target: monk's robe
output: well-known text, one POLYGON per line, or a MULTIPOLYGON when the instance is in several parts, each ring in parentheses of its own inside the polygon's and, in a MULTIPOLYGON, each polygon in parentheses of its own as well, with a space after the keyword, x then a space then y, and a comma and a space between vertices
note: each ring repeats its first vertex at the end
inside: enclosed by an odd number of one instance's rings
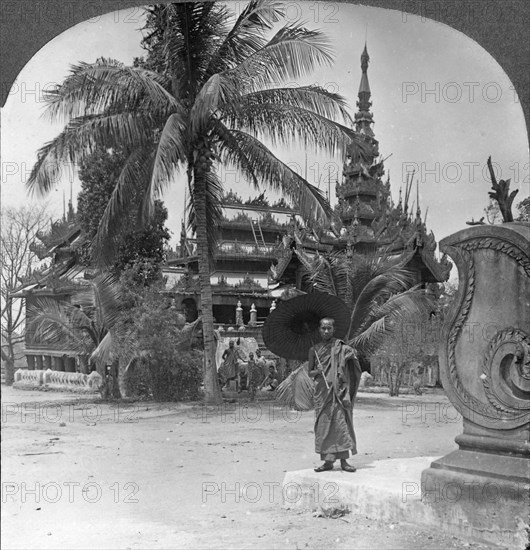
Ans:
POLYGON ((223 362, 219 370, 219 372, 225 380, 235 379, 239 374, 239 361, 241 358, 238 350, 234 348, 229 348, 224 351, 222 358, 223 362))
POLYGON ((315 452, 320 454, 322 460, 329 461, 348 458, 349 452, 357 454, 356 441, 352 418, 353 403, 360 382, 361 370, 354 349, 337 339, 332 338, 328 343, 320 343, 312 347, 309 352, 308 369, 310 373, 321 365, 324 375, 315 377, 315 452))

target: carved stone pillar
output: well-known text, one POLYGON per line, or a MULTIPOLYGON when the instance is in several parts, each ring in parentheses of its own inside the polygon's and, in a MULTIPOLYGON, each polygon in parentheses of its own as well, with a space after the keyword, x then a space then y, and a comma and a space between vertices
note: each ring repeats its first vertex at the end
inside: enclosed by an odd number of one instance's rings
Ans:
POLYGON ((53 370, 58 371, 65 371, 65 366, 64 362, 63 357, 53 357, 53 360, 54 366, 53 370))
POLYGON ((238 326, 242 326, 244 325, 243 316, 243 310, 242 306, 241 301, 238 301, 236 309, 236 323, 234 323, 238 326))
POLYGON ((35 356, 33 355, 26 355, 26 359, 28 367, 28 370, 35 370, 35 356))
POLYGON ((36 369, 39 370, 43 370, 44 365, 43 360, 43 356, 41 355, 37 355, 35 356, 36 362, 36 369))
POLYGON ((76 369, 75 358, 66 356, 64 356, 65 371, 68 372, 76 372, 76 369))
POLYGON ((80 372, 84 374, 89 374, 89 369, 88 358, 89 357, 81 355, 83 356, 79 356, 79 362, 80 372))
POLYGON ((52 367, 52 357, 48 355, 47 355, 45 356, 44 357, 44 369, 48 370, 49 368, 51 371, 52 367))
POLYGON ((442 524, 458 523, 467 525, 470 533, 516 548, 524 548, 527 536, 525 530, 529 525, 530 449, 530 225, 516 222, 493 226, 476 226, 459 232, 441 241, 440 248, 454 259, 459 273, 459 288, 445 325, 440 347, 440 373, 445 392, 463 418, 463 433, 456 438, 459 449, 434 462, 422 475, 422 498, 433 510, 442 524))

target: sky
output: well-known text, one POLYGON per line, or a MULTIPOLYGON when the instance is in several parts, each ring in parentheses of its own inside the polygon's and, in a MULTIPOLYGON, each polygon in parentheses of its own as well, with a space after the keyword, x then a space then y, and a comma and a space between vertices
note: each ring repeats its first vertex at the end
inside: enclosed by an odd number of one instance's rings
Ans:
MULTIPOLYGON (((360 57, 366 41, 370 58, 368 74, 372 95, 375 134, 385 163, 395 201, 409 171, 414 170, 423 214, 428 209, 427 224, 438 240, 466 227, 465 221, 479 219, 488 203, 489 179, 485 161, 491 155, 498 178, 511 178, 511 189, 520 189, 515 204, 529 194, 528 140, 521 106, 509 79, 491 55, 465 35, 441 23, 391 10, 345 4, 309 2, 287 2, 286 23, 302 19, 309 28, 319 28, 329 36, 336 55, 334 66, 319 69, 299 84, 318 84, 345 97, 353 116, 361 74, 360 57)), ((43 118, 42 90, 65 79, 71 65, 81 61, 94 62, 98 57, 114 58, 130 65, 134 57, 144 54, 140 44, 143 15, 140 7, 107 14, 79 24, 53 39, 32 58, 20 73, 1 112, 1 206, 16 206, 46 201, 53 217, 63 214, 63 196, 68 201, 71 192, 75 203, 80 186, 76 174, 66 174, 45 198, 29 197, 24 187, 39 148, 61 131, 62 125, 43 118)), ((307 161, 307 179, 324 190, 331 175, 332 205, 334 201, 334 180, 341 175, 342 160, 315 153, 284 149, 275 153, 304 176, 307 161)), ((168 224, 177 242, 184 205, 184 181, 177 179, 163 197, 169 211, 168 224)), ((221 166, 219 173, 226 190, 233 189, 245 198, 258 194, 229 169, 221 166)), ((245 3, 229 1, 228 5, 238 13, 245 3)))

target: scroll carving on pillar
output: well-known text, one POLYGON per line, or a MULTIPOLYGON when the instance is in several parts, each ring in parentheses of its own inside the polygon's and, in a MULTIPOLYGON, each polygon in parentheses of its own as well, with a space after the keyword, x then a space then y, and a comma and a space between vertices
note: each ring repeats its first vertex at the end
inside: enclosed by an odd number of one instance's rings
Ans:
POLYGON ((530 421, 530 301, 530 225, 521 223, 511 223, 500 226, 476 226, 446 238, 440 243, 441 249, 454 259, 459 272, 459 289, 444 334, 440 351, 440 363, 443 385, 451 401, 464 418, 480 426, 504 430, 521 427, 530 421))

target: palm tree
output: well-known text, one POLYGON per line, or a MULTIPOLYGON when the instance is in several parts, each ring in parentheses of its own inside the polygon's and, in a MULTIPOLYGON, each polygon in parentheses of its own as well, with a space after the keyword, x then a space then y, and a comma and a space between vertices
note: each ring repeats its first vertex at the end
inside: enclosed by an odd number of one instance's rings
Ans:
POLYGON ((342 97, 317 86, 286 87, 322 64, 331 64, 333 59, 328 39, 319 31, 306 29, 300 24, 286 25, 270 36, 285 12, 277 0, 252 0, 230 27, 230 14, 226 7, 215 2, 181 3, 154 6, 148 9, 148 34, 144 41, 151 54, 147 61, 131 68, 113 60, 100 59, 94 64, 78 63, 63 83, 46 95, 47 113, 54 120, 65 119, 66 127, 54 140, 42 147, 28 182, 29 190, 45 193, 51 190, 63 164, 67 161, 79 164, 98 146, 125 150, 127 157, 94 241, 104 260, 112 251, 112 243, 120 224, 120 215, 129 208, 133 189, 140 185, 143 193, 143 213, 146 220, 152 214, 154 201, 179 172, 185 172, 189 191, 190 223, 196 234, 206 363, 205 388, 207 401, 218 402, 221 398, 216 372, 210 271, 216 223, 219 219, 222 187, 214 167, 219 162, 233 165, 257 188, 263 185, 282 192, 296 201, 302 215, 319 221, 330 215, 329 205, 321 193, 276 157, 263 141, 287 148, 293 143, 333 153, 343 152, 348 145, 362 152, 367 150, 367 144, 350 129, 353 125, 342 97))
MULTIPOLYGON (((318 254, 314 257, 310 257, 301 250, 294 249, 305 269, 306 275, 307 291, 315 290, 340 297, 348 306, 351 312, 349 328, 344 340, 365 357, 377 350, 393 336, 398 336, 397 332, 405 321, 420 318, 433 308, 431 301, 422 289, 414 285, 413 273, 389 258, 385 253, 368 255, 356 254, 350 256, 344 252, 333 253, 327 257, 318 254)), ((303 364, 290 374, 277 389, 276 400, 297 410, 311 410, 314 406, 313 396, 314 385, 307 373, 307 366, 303 364)))
MULTIPOLYGON (((113 362, 114 372, 114 378, 118 380, 117 365, 117 358, 113 352, 113 330, 120 317, 122 300, 121 286, 112 275, 103 275, 85 283, 84 288, 73 295, 70 302, 61 302, 47 298, 41 298, 28 310, 29 325, 35 332, 35 338, 48 342, 67 342, 68 348, 80 355, 89 356, 95 362, 98 373, 106 380, 106 366, 109 362, 113 362)), ((113 389, 115 397, 120 397, 119 387, 115 385, 113 389)), ((102 391, 106 391, 105 384, 102 391)))
POLYGON ((350 257, 344 252, 331 254, 328 258, 319 255, 310 261, 303 259, 313 289, 338 296, 349 306, 351 312, 350 325, 345 340, 364 355, 369 355, 379 348, 388 337, 395 334, 402 322, 421 315, 430 310, 431 302, 424 290, 415 285, 413 273, 389 258, 385 253, 368 255, 355 254, 350 257))

